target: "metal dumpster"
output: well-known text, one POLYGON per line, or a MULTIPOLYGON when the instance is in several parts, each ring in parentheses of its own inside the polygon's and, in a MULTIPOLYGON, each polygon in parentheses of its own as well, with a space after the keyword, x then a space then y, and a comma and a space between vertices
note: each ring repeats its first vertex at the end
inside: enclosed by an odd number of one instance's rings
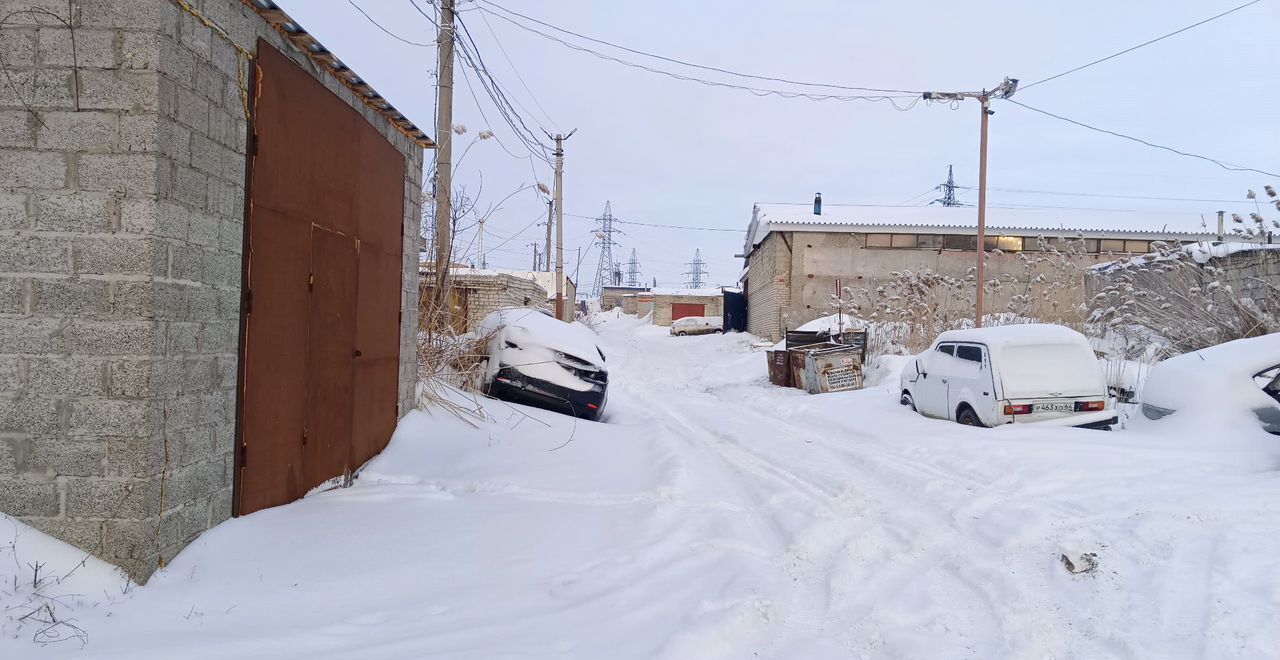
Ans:
POLYGON ((768 365, 768 371, 770 382, 774 385, 784 387, 789 387, 792 385, 791 376, 791 371, 789 367, 788 352, 785 350, 771 350, 767 351, 768 365))
POLYGON ((847 345, 837 345, 829 347, 820 347, 805 351, 805 390, 814 394, 861 389, 863 383, 862 362, 864 352, 859 348, 847 345))
POLYGON ((789 347, 787 351, 789 358, 790 386, 807 391, 808 387, 806 379, 807 360, 808 353, 814 350, 838 346, 829 342, 823 342, 807 345, 789 347))

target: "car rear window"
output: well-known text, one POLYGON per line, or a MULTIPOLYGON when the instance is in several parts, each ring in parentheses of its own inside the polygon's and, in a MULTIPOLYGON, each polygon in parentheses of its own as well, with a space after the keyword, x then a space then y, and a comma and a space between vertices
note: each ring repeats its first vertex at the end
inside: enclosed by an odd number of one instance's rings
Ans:
POLYGON ((1101 369, 1092 351, 1086 345, 1070 344, 1037 344, 1033 345, 1013 345, 1000 348, 997 365, 1006 398, 1035 398, 1088 396, 1105 394, 1106 389, 1101 369))

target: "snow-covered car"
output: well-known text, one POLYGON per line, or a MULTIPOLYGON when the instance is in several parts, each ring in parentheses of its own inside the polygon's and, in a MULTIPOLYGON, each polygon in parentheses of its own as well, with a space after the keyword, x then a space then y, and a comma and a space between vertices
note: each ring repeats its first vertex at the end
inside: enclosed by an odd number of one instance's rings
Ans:
POLYGON ((966 425, 991 427, 1012 423, 1029 423, 1107 429, 1118 420, 1109 400, 1104 373, 1085 336, 1066 327, 1043 324, 1023 324, 942 332, 929 349, 904 366, 900 380, 901 402, 928 417, 953 420, 966 425))
POLYGON ((709 334, 722 332, 722 319, 718 317, 690 316, 677 319, 671 324, 670 333, 675 336, 709 334))
POLYGON ((1238 340, 1169 358, 1154 365, 1148 374, 1140 394, 1141 410, 1146 419, 1159 420, 1185 410, 1178 418, 1201 414, 1239 419, 1256 418, 1264 430, 1280 435, 1280 332, 1263 336, 1238 340))
POLYGON ((559 411, 590 420, 599 420, 607 401, 608 373, 604 354, 593 331, 581 323, 566 323, 533 308, 509 308, 490 313, 480 324, 478 334, 488 340, 488 351, 483 378, 486 393, 497 398, 559 411))

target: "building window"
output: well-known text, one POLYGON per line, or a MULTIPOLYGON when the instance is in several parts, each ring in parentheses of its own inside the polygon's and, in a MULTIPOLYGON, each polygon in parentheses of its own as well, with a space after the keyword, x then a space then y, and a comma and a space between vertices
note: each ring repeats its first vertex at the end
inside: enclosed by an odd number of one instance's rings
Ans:
POLYGON ((892 247, 897 248, 915 248, 917 245, 916 235, 912 234, 893 234, 891 241, 892 247))
POLYGON ((866 234, 866 247, 886 248, 892 246, 891 238, 891 234, 866 234))
POLYGON ((1122 253, 1125 251, 1125 241, 1118 239, 1100 239, 1099 244, 1099 251, 1106 253, 1113 253, 1117 252, 1122 253))
POLYGON ((1005 251, 1022 251, 1024 248, 1024 241, 1023 237, 1009 236, 1001 236, 996 238, 996 248, 1005 251))
POLYGON ((1089 253, 1099 253, 1099 239, 1093 239, 1077 239, 1074 241, 1078 247, 1078 251, 1089 253))
POLYGON ((961 250, 976 251, 976 236, 968 235, 945 235, 943 241, 943 248, 949 250, 961 250))
POLYGON ((1126 252, 1137 254, 1144 254, 1151 251, 1148 241, 1134 240, 1125 240, 1125 248, 1126 252))
POLYGON ((917 247, 924 249, 941 249, 943 246, 943 236, 935 234, 922 234, 917 236, 917 247))

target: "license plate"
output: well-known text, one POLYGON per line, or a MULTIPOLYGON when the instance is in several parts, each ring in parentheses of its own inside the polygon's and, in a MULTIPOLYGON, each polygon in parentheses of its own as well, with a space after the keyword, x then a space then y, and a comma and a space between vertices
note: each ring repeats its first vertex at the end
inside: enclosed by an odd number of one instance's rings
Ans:
POLYGON ((1037 413, 1046 412, 1053 412, 1057 413, 1074 412, 1074 403, 1037 403, 1033 405, 1033 412, 1037 413))

